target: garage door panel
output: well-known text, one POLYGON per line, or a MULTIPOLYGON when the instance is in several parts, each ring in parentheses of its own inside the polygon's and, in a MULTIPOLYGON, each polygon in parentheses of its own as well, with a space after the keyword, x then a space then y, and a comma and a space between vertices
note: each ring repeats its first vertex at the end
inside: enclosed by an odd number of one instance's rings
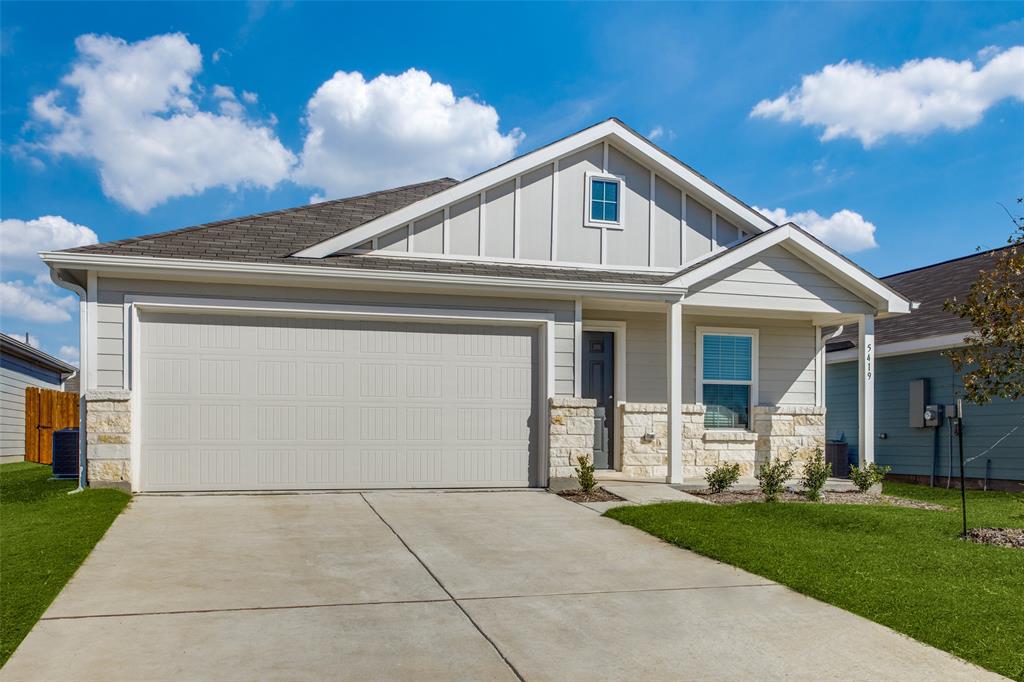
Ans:
POLYGON ((533 416, 537 398, 535 333, 533 329, 321 320, 159 314, 142 316, 142 485, 145 490, 268 489, 529 485, 536 438, 533 416))

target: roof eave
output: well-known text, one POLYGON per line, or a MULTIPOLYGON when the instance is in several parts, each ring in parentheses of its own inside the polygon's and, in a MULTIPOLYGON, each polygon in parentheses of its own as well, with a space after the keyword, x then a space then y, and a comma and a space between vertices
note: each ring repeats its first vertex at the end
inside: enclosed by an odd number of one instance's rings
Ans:
POLYGON ((502 291, 509 293, 518 292, 555 293, 569 295, 606 295, 657 300, 676 300, 685 294, 685 289, 674 286, 646 284, 614 283, 529 277, 489 276, 453 273, 428 273, 413 271, 379 270, 287 264, 182 259, 52 252, 43 252, 39 254, 51 269, 84 269, 112 275, 164 275, 172 277, 196 273, 215 280, 247 276, 254 279, 267 278, 292 280, 305 283, 336 281, 371 283, 410 283, 422 288, 426 285, 441 288, 502 291))

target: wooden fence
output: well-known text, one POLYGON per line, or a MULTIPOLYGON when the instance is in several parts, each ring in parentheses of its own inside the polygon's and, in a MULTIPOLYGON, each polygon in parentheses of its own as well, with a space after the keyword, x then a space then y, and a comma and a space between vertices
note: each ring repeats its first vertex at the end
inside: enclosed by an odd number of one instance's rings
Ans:
POLYGON ((79 426, 79 394, 34 387, 25 387, 25 460, 49 465, 52 460, 52 435, 55 430, 79 426))

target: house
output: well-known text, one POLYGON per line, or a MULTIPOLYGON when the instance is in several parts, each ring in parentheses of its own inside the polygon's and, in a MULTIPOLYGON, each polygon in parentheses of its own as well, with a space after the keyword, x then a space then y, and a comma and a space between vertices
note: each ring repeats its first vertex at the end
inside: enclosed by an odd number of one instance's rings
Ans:
MULTIPOLYGON (((737 461, 749 475, 757 461, 824 443, 824 326, 859 322, 869 339, 875 318, 910 312, 908 300, 795 225, 777 225, 617 120, 610 119, 460 182, 446 178, 354 197, 42 255, 56 282, 80 295, 89 480, 129 484, 134 491, 187 490, 541 486, 573 474, 574 457, 583 453, 616 475, 678 482, 699 477, 710 463, 737 461)), ((872 433, 872 372, 864 372, 862 429, 872 433)))
POLYGON ((76 368, 10 335, 0 333, 0 463, 25 460, 25 387, 33 386, 55 390, 64 390, 64 384, 78 372, 76 368))
MULTIPOLYGON (((961 345, 972 329, 967 321, 943 309, 944 300, 965 296, 981 271, 991 268, 1004 247, 892 275, 882 281, 921 305, 912 315, 878 321, 876 329, 875 450, 876 462, 893 467, 889 477, 917 482, 945 484, 949 476, 959 477, 958 444, 945 407, 954 404, 962 388, 961 378, 941 351, 961 345), (938 426, 925 425, 920 406, 939 405, 938 426)), ((965 474, 974 485, 1020 490, 1019 482, 1024 480, 1024 401, 994 400, 983 407, 963 402, 965 474)), ((857 426, 857 330, 854 324, 827 342, 827 437, 847 441, 850 453, 857 455, 861 436, 857 426)))

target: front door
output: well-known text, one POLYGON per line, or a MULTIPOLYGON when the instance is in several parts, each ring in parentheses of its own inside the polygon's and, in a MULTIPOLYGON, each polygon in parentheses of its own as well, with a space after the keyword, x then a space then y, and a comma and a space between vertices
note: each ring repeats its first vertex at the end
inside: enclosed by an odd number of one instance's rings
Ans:
POLYGON ((615 404, 614 387, 614 333, 601 331, 583 331, 583 345, 582 397, 596 399, 594 457, 594 464, 597 469, 612 469, 611 445, 614 441, 614 408, 615 404))

